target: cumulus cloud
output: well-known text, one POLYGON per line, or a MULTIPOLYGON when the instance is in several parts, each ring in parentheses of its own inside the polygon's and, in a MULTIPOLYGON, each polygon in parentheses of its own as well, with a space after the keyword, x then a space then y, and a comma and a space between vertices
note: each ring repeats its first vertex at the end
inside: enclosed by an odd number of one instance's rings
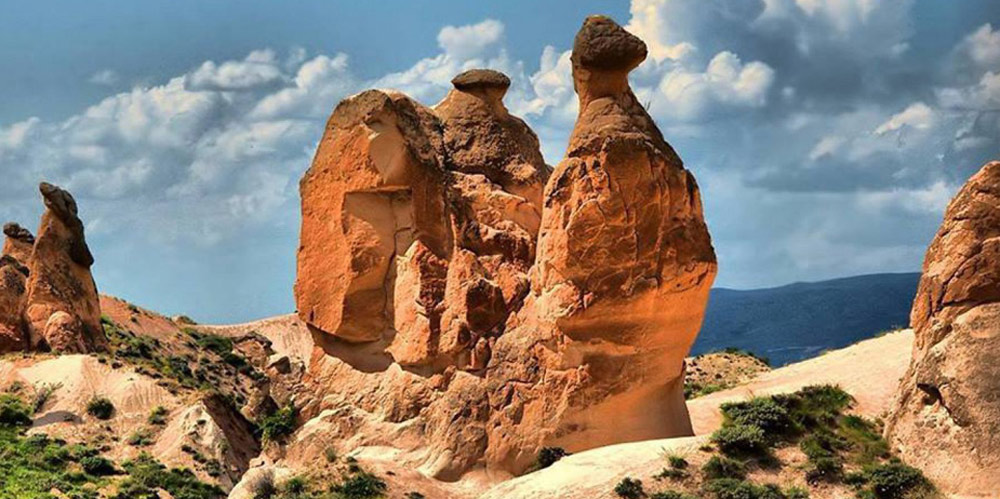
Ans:
POLYGON ((965 54, 975 63, 984 68, 995 68, 1000 67, 1000 29, 994 30, 992 24, 988 23, 983 25, 965 38, 959 49, 965 54))
POLYGON ((761 107, 766 103, 768 93, 775 78, 774 70, 764 63, 756 61, 744 65, 736 55, 727 51, 718 54, 712 58, 703 72, 691 72, 682 68, 678 68, 666 74, 657 87, 658 92, 650 95, 655 109, 672 116, 674 120, 693 120, 714 116, 722 106, 752 107, 761 107))
POLYGON ((242 61, 227 61, 221 64, 217 64, 212 61, 206 61, 198 68, 185 76, 185 85, 189 90, 228 91, 244 91, 262 88, 271 88, 284 82, 285 76, 280 67, 273 51, 269 50, 254 51, 242 61))
POLYGON ((437 38, 440 47, 444 50, 446 55, 460 59, 472 58, 480 54, 485 48, 498 42, 502 38, 504 31, 504 25, 498 21, 492 19, 488 19, 476 24, 456 27, 448 25, 441 29, 437 38))

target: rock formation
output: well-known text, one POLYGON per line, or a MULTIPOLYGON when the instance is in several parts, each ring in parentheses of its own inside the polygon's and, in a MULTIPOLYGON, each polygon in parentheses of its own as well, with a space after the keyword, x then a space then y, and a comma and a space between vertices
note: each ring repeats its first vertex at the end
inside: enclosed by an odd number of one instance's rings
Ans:
POLYGON ((955 494, 985 496, 1000 490, 1000 476, 996 471, 1000 461, 1000 368, 997 357, 1000 346, 1000 162, 991 162, 969 180, 948 206, 940 229, 928 248, 923 265, 923 272, 911 314, 911 325, 916 335, 910 367, 899 388, 895 408, 888 419, 886 434, 907 462, 920 468, 943 489, 955 494))
POLYGON ((106 339, 100 324, 100 308, 97 290, 90 272, 94 260, 84 238, 84 227, 78 216, 76 202, 68 192, 48 183, 41 183, 40 188, 46 208, 42 218, 37 239, 17 224, 9 223, 4 226, 5 240, 0 268, 0 351, 51 349, 64 352, 87 352, 105 349, 106 339))
POLYGON ((308 440, 291 446, 288 459, 308 459, 312 447, 349 437, 353 445, 389 445, 412 452, 425 474, 452 480, 478 464, 502 472, 523 472, 542 446, 561 446, 574 451, 610 443, 692 433, 683 398, 683 361, 700 327, 716 264, 695 181, 632 93, 626 77, 646 56, 645 44, 606 17, 590 17, 576 38, 572 61, 581 112, 564 159, 552 173, 541 157, 537 136, 502 104, 511 81, 496 70, 470 70, 453 78, 453 91, 430 109, 397 92, 370 90, 346 99, 334 110, 312 165, 300 183, 303 217, 295 292, 299 316, 311 328, 317 347, 306 378, 312 392, 300 401, 304 418, 316 418, 308 440))
POLYGON ((5 238, 1 254, 10 256, 23 264, 29 261, 35 240, 34 236, 26 229, 15 223, 7 223, 3 227, 5 238))
POLYGON ((498 341, 488 379, 492 404, 497 410, 490 441, 507 443, 491 447, 490 461, 507 463, 508 468, 523 469, 543 444, 575 450, 626 441, 688 434, 692 433, 683 397, 684 359, 699 330, 716 268, 715 256, 704 220, 697 185, 629 88, 626 74, 646 57, 646 45, 606 17, 589 17, 575 39, 572 58, 575 87, 580 101, 580 113, 565 156, 547 184, 532 293, 517 319, 518 324, 498 341))

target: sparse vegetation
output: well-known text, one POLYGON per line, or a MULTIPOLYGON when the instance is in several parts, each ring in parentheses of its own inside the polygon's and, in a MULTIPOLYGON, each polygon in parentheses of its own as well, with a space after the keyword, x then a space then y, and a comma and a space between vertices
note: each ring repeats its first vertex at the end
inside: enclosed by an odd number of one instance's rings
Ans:
POLYGON ((124 462, 122 466, 128 475, 118 486, 117 494, 111 499, 123 499, 157 497, 156 489, 164 489, 176 498, 199 499, 212 499, 225 497, 225 493, 216 486, 204 483, 198 480, 192 471, 186 469, 168 468, 148 454, 143 453, 134 460, 124 462))
POLYGON ((625 477, 614 487, 614 493, 619 497, 626 499, 639 499, 646 495, 641 480, 625 477))
POLYGON ((713 456, 702 466, 702 472, 706 479, 719 479, 724 478, 743 479, 746 475, 746 467, 742 462, 723 456, 713 456))
POLYGON ((744 424, 727 424, 715 432, 711 437, 712 442, 716 444, 722 452, 730 455, 759 456, 765 455, 769 449, 768 439, 764 430, 757 426, 744 424))
POLYGON ((388 489, 387 484, 381 479, 375 475, 365 471, 359 470, 332 487, 331 491, 337 495, 335 497, 346 499, 374 499, 382 497, 388 489))
POLYGON ((0 428, 5 427, 13 427, 30 426, 32 421, 30 408, 17 396, 9 394, 0 394, 0 428))
POLYGON ((156 406, 151 412, 147 420, 148 423, 154 425, 166 425, 166 416, 168 415, 168 411, 165 407, 161 406, 156 406))
POLYGON ((35 387, 35 394, 32 403, 32 409, 33 413, 37 413, 41 411, 52 395, 56 390, 63 385, 60 383, 43 383, 35 387))
POLYGON ((114 405, 108 398, 101 396, 95 396, 87 403, 86 412, 90 415, 101 420, 106 420, 111 419, 115 411, 114 405))
POLYGON ((295 428, 295 421, 296 411, 293 405, 287 405, 274 413, 261 419, 258 423, 262 438, 266 442, 271 442, 279 440, 293 432, 295 428))
POLYGON ((558 461, 569 454, 562 447, 543 447, 538 453, 534 464, 530 469, 534 471, 546 468, 558 461))
POLYGON ((52 439, 41 433, 28 437, 22 436, 16 428, 0 428, 0 478, 0 498, 51 499, 50 489, 56 488, 71 498, 97 498, 96 490, 107 483, 103 475, 109 471, 104 461, 90 459, 97 454, 93 449, 82 446, 67 446, 65 442, 52 439))

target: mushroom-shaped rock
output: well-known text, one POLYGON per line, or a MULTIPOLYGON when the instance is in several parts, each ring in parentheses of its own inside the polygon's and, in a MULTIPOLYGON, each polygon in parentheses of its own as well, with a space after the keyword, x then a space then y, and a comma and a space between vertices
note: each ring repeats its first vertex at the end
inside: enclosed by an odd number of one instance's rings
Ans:
POLYGON ((894 409, 888 418, 886 432, 891 443, 908 463, 918 467, 947 493, 973 497, 992 495, 1000 489, 1000 476, 996 471, 1000 463, 1000 351, 1000 162, 991 162, 970 178, 948 206, 940 229, 928 248, 923 265, 923 272, 911 313, 911 326, 914 330, 915 340, 910 367, 898 390, 894 409))
POLYGON ((8 223, 3 226, 3 231, 5 238, 1 254, 10 256, 23 264, 29 261, 35 239, 31 232, 16 223, 8 223))
POLYGON ((90 269, 94 259, 85 241, 83 224, 79 218, 76 203, 69 192, 47 183, 41 183, 40 190, 47 209, 43 215, 29 263, 30 275, 27 282, 25 319, 32 350, 45 346, 52 348, 66 348, 68 352, 88 352, 106 349, 107 341, 100 323, 100 310, 98 293, 90 269), (46 335, 58 333, 57 346, 52 345, 46 335), (53 315, 58 313, 67 314, 70 320, 61 315, 53 322, 53 315))
POLYGON ((507 332, 495 342, 488 378, 495 408, 489 463, 516 471, 524 468, 542 446, 556 446, 575 451, 613 443, 692 434, 683 394, 684 360, 700 328, 717 264, 704 218, 697 185, 627 85, 627 72, 645 56, 643 43, 605 17, 589 17, 577 37, 572 58, 581 108, 565 159, 557 165, 547 184, 531 293, 507 332))

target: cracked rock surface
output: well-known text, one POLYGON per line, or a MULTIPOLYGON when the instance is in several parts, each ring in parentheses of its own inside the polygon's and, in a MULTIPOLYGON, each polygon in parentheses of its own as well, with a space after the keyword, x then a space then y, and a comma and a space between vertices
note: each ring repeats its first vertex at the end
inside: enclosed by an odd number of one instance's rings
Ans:
POLYGON ((1000 458, 1000 366, 996 359, 1000 348, 1000 162, 990 162, 972 177, 949 204, 942 225, 926 252, 922 276, 911 314, 911 326, 915 332, 915 343, 910 367, 900 386, 894 409, 887 422, 886 433, 907 462, 922 469, 931 479, 953 493, 984 496, 1000 489, 1000 474, 996 473, 1000 458))

